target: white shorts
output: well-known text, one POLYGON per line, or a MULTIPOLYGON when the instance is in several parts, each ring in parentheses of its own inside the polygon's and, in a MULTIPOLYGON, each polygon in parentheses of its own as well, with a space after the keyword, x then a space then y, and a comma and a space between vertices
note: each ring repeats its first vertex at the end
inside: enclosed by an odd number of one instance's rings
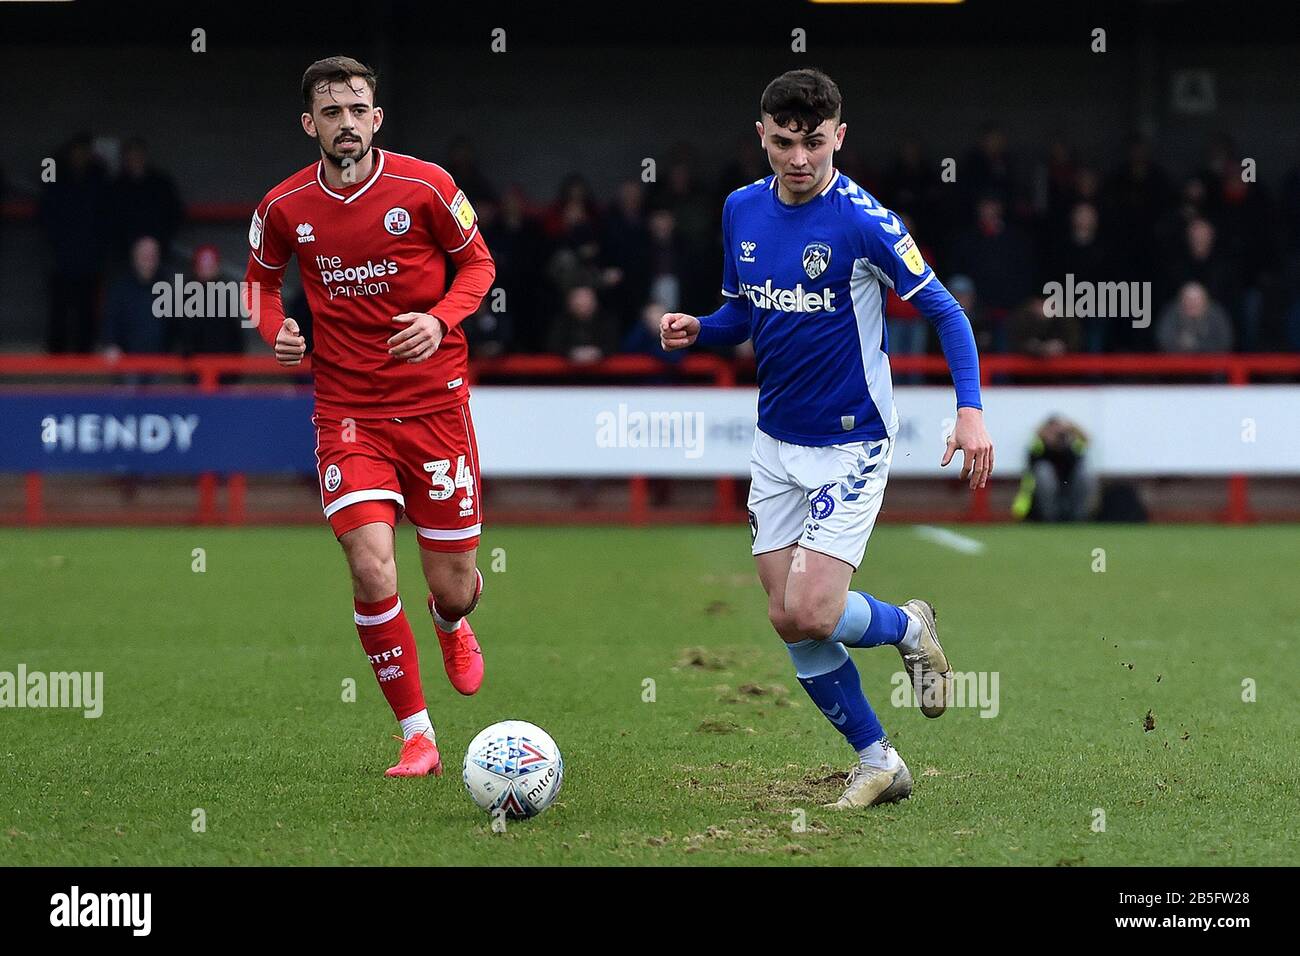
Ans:
POLYGON ((894 444, 892 438, 815 447, 782 442, 756 429, 751 460, 752 478, 748 506, 754 554, 780 550, 796 543, 805 548, 837 558, 857 568, 860 564, 883 501, 894 444))

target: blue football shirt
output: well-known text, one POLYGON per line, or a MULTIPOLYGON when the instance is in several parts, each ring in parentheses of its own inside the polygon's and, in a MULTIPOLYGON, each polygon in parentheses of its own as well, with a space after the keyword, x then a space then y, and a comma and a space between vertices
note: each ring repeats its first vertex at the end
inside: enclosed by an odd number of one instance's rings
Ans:
POLYGON ((710 326, 710 316, 702 317, 701 344, 753 341, 759 381, 758 427, 776 439, 796 444, 816 446, 889 437, 898 430, 884 318, 886 289, 893 289, 903 300, 911 299, 938 330, 957 388, 958 405, 980 407, 977 358, 969 321, 926 262, 901 219, 846 176, 837 172, 821 193, 794 207, 780 200, 774 175, 730 193, 723 209, 724 270, 722 292, 731 302, 716 314, 729 327, 710 326))

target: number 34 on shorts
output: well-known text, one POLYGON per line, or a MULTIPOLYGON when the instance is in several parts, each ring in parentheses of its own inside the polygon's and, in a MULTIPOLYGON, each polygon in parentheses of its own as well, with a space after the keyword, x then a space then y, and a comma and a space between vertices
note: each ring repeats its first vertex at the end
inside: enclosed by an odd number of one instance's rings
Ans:
POLYGON ((464 551, 476 548, 482 525, 482 508, 478 485, 478 451, 468 403, 422 415, 401 418, 341 420, 315 416, 323 509, 337 536, 354 523, 346 514, 352 506, 368 502, 393 502, 395 522, 404 514, 417 530, 422 548, 443 551, 464 551))
POLYGON ((428 490, 428 497, 434 501, 446 501, 461 490, 462 498, 459 504, 462 512, 473 513, 475 489, 473 470, 466 465, 466 455, 457 455, 454 478, 450 474, 451 461, 446 459, 424 462, 423 469, 430 475, 433 487, 428 490))

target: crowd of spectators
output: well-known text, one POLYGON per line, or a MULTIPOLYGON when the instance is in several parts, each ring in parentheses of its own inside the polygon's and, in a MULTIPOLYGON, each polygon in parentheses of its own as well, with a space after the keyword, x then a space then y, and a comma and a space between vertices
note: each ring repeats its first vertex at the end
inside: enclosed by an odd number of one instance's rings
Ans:
MULTIPOLYGON (((1051 356, 1065 353, 1271 351, 1300 350, 1300 165, 1285 177, 1279 194, 1243 177, 1242 160, 1230 137, 1211 137, 1197 168, 1174 172, 1162 165, 1146 141, 1134 138, 1117 161, 1095 165, 1059 138, 1041 155, 1012 150, 1002 129, 990 124, 945 179, 941 160, 916 139, 903 140, 888 163, 875 168, 846 145, 836 165, 904 218, 928 260, 969 314, 982 352, 1051 356), (1067 282, 1149 283, 1149 328, 1122 316, 1063 315, 1049 307, 1048 284, 1067 282)), ((722 255, 719 216, 726 193, 770 172, 754 137, 744 137, 721 169, 707 165, 692 146, 680 145, 660 162, 653 183, 631 175, 607 195, 597 195, 583 174, 568 174, 549 201, 507 184, 508 170, 485 170, 465 139, 452 143, 443 161, 472 201, 497 265, 496 290, 465 326, 477 356, 548 352, 589 363, 616 352, 662 355, 658 346, 657 319, 665 311, 709 312, 716 308, 722 255)), ((125 142, 115 176, 107 175, 87 136, 78 136, 58 152, 58 179, 42 187, 37 213, 50 254, 48 349, 51 353, 239 351, 243 339, 231 330, 152 317, 148 290, 157 277, 217 278, 223 271, 217 248, 176 249, 185 211, 173 178, 153 165, 143 140, 125 142)), ((936 338, 910 305, 891 295, 886 306, 889 348, 896 355, 936 351, 936 338)))
POLYGON ((77 135, 54 154, 53 178, 42 186, 37 207, 38 222, 49 249, 47 349, 50 353, 84 353, 100 350, 122 352, 183 351, 188 337, 184 329, 160 323, 153 315, 151 288, 173 256, 175 239, 185 220, 184 206, 172 177, 151 164, 146 143, 137 137, 122 143, 116 174, 110 177, 88 134, 77 135))

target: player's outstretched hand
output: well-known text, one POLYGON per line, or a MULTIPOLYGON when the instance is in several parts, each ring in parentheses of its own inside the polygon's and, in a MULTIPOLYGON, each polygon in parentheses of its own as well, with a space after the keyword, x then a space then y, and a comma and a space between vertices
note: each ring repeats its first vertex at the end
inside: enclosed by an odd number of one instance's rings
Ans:
POLYGON ((694 344, 700 331, 700 323, 698 318, 682 313, 666 313, 661 319, 661 346, 666 351, 671 351, 686 348, 694 344))
POLYGON ((404 359, 409 363, 416 363, 424 361, 434 354, 440 345, 444 332, 441 321, 432 315, 424 313, 404 313, 394 317, 392 321, 406 326, 388 339, 389 351, 390 356, 395 359, 404 359))
POLYGON ((301 335, 298 324, 291 318, 286 318, 277 334, 274 345, 274 350, 278 363, 284 366, 295 366, 300 364, 306 350, 305 338, 301 335))
POLYGON ((953 433, 949 437, 941 466, 947 466, 959 448, 963 453, 963 463, 959 478, 965 480, 969 478, 971 490, 984 487, 993 470, 994 452, 992 441, 985 428, 981 410, 967 407, 957 409, 957 419, 953 433))

